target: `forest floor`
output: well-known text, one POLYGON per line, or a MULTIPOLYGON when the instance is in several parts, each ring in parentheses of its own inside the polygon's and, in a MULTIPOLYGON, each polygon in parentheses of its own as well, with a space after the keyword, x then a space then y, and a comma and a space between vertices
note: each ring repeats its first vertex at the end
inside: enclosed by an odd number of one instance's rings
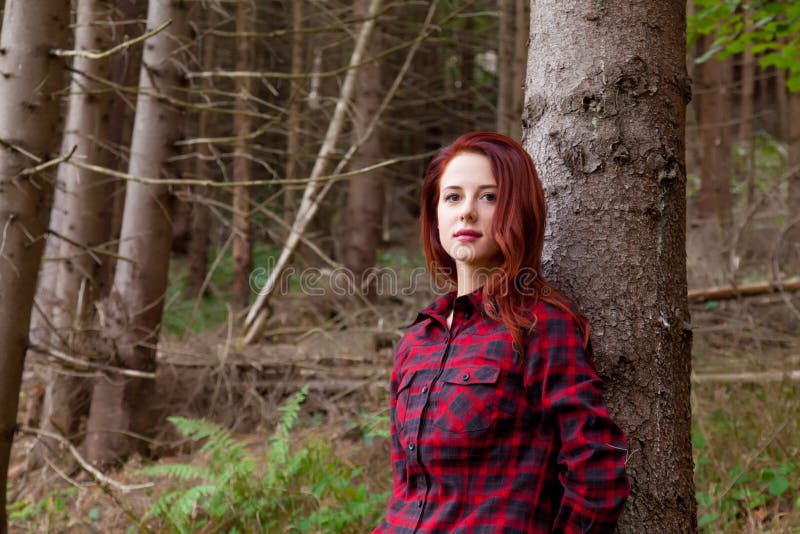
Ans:
MULTIPOLYGON (((200 334, 180 335, 168 327, 159 351, 158 401, 153 420, 163 421, 149 447, 157 460, 135 456, 100 482, 81 469, 69 454, 53 454, 45 467, 28 470, 26 458, 37 436, 20 433, 14 447, 9 490, 12 532, 212 532, 233 529, 222 520, 203 526, 201 521, 215 510, 194 505, 189 487, 224 487, 228 502, 220 504, 224 513, 247 519, 248 507, 255 506, 279 522, 264 531, 319 532, 366 532, 380 514, 391 480, 388 439, 388 382, 393 342, 400 330, 345 328, 313 301, 289 298, 277 307, 270 333, 260 345, 236 348, 225 322, 200 334), (210 432, 219 447, 204 451, 163 419, 166 414, 208 419, 231 431, 231 436, 210 432), (303 385, 312 386, 297 414, 281 409, 303 385), (159 497, 178 490, 174 501, 154 511, 159 497), (268 480, 267 457, 276 463, 281 475, 268 480), (153 487, 123 491, 114 486, 148 483, 153 487), (175 463, 185 467, 172 470, 173 480, 163 475, 175 463), (141 522, 150 509, 153 518, 141 522), (279 427, 292 420, 293 428, 279 427)), ((800 532, 800 342, 800 292, 692 304, 693 348, 692 435, 699 523, 702 532, 800 532)), ((406 324, 410 314, 427 302, 423 294, 414 300, 390 301, 367 312, 384 318, 381 324, 406 324)), ((707 249, 708 236, 688 241, 690 288, 717 284, 696 251, 707 249)), ((41 386, 28 371, 19 419, 26 420, 27 401, 41 394, 41 386)), ((359 323, 359 312, 344 306, 336 315, 351 325, 359 323)), ((270 518, 256 517, 258 525, 270 518)))
MULTIPOLYGON (((693 306, 694 345, 693 352, 693 437, 698 513, 703 532, 800 532, 800 418, 796 417, 800 399, 800 382, 775 374, 800 370, 800 335, 797 330, 798 322, 779 295, 745 300, 712 302, 693 306)), ((14 532, 123 532, 135 524, 132 518, 141 518, 169 484, 162 478, 142 475, 141 469, 148 463, 137 456, 109 476, 122 485, 161 480, 155 488, 125 492, 98 485, 85 473, 62 462, 59 474, 56 465, 25 473, 23 453, 35 438, 27 435, 17 441, 11 488, 14 532)), ((353 480, 378 496, 389 489, 389 444, 385 437, 386 391, 381 387, 344 387, 336 392, 310 393, 290 437, 292 450, 300 450, 316 439, 322 439, 342 465, 360 469, 353 480)), ((173 406, 179 396, 186 402, 175 413, 209 417, 234 430, 236 439, 256 455, 263 451, 265 441, 274 431, 279 413, 274 409, 290 391, 284 391, 272 398, 262 393, 267 385, 258 383, 257 363, 248 368, 240 365, 196 367, 178 383, 163 378, 164 386, 176 394, 164 402, 173 406)), ((369 336, 328 334, 327 343, 313 336, 293 350, 284 344, 275 344, 275 351, 266 343, 256 350, 265 366, 276 357, 289 359, 302 353, 324 370, 327 356, 319 347, 335 347, 334 352, 349 359, 366 354, 369 336), (307 347, 318 347, 310 356, 307 347)), ((208 456, 198 455, 196 446, 166 427, 159 437, 159 465, 182 462, 192 465, 208 465, 208 456)), ((385 381, 388 376, 390 353, 384 348, 373 352, 372 365, 383 363, 382 377, 369 382, 385 381)), ((132 530, 177 531, 157 519, 132 530)), ((206 340, 196 338, 183 342, 184 351, 193 352, 206 340)), ((251 362, 259 359, 251 353, 251 362)))

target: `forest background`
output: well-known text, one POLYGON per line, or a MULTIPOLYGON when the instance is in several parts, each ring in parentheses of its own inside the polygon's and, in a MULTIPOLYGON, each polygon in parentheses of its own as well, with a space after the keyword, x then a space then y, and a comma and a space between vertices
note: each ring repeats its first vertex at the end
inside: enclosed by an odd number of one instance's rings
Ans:
POLYGON ((31 531, 237 531, 366 532, 381 517, 391 478, 388 450, 388 379, 394 343, 418 310, 442 290, 425 275, 417 222, 421 177, 433 152, 467 130, 495 130, 521 140, 538 165, 550 204, 549 273, 592 319, 599 372, 607 383, 610 408, 630 438, 634 491, 619 530, 675 532, 744 532, 800 531, 800 316, 796 291, 800 285, 800 1, 695 0, 687 5, 507 0, 192 0, 4 0, 0 52, 0 253, 0 478, 6 486, 0 529, 31 531), (655 317, 657 336, 628 319, 640 310, 655 317), (570 85, 550 67, 560 60, 584 79, 570 85), (609 301, 619 317, 596 311, 609 301))

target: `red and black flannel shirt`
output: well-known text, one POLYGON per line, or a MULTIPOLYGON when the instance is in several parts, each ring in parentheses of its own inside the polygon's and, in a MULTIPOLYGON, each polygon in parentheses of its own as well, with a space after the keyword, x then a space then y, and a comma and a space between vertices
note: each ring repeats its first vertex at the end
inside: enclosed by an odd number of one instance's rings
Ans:
POLYGON ((484 314, 481 289, 458 298, 453 291, 422 311, 397 346, 390 390, 392 463, 394 484, 385 519, 374 533, 478 534, 483 533, 593 533, 612 532, 630 489, 625 472, 627 449, 626 438, 609 416, 601 396, 601 382, 591 366, 578 325, 571 315, 551 304, 538 301, 532 311, 538 319, 533 332, 527 336, 524 356, 514 349, 508 328, 484 314), (445 324, 451 307, 455 310, 450 331, 445 324))

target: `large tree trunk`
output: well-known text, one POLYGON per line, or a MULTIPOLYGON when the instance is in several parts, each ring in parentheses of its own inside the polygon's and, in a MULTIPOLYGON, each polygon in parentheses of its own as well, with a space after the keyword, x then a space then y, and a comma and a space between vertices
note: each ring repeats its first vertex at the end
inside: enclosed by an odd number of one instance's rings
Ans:
MULTIPOLYGON (((373 292, 362 284, 365 271, 375 265, 376 254, 381 234, 382 217, 384 209, 384 191, 383 174, 380 169, 351 177, 349 185, 347 204, 347 230, 344 253, 344 265, 352 271, 358 290, 373 292)), ((384 95, 380 62, 376 61, 362 66, 356 83, 353 114, 354 128, 354 143, 364 135, 372 119, 377 112, 384 95)), ((353 168, 366 167, 380 162, 385 152, 383 145, 381 128, 376 128, 371 135, 362 145, 351 164, 353 168)), ((382 48, 381 34, 376 27, 365 53, 366 57, 373 57, 379 54, 382 48)), ((370 0, 355 0, 354 12, 357 17, 367 17, 370 0)))
MULTIPOLYGON (((105 256, 88 252, 109 240, 113 185, 105 176, 64 163, 59 166, 59 181, 63 186, 61 224, 56 230, 68 239, 60 240, 58 272, 51 320, 56 331, 50 338, 50 344, 68 352, 73 351, 80 342, 80 332, 98 294, 102 293, 101 262, 105 256)), ((109 58, 95 60, 76 56, 70 92, 69 106, 61 152, 67 153, 75 147, 73 158, 84 163, 107 167, 110 157, 102 142, 107 141, 111 98, 110 93, 91 78, 109 78, 109 58)), ((76 418, 84 380, 52 369, 46 387, 41 426, 51 432, 71 432, 76 418)), ((100 51, 109 49, 111 41, 110 27, 97 22, 109 19, 114 6, 109 0, 78 0, 75 36, 75 50, 100 51)))
MULTIPOLYGON (((155 351, 162 315, 167 278, 171 240, 172 195, 166 186, 130 181, 127 186, 119 252, 122 259, 118 261, 106 316, 106 333, 115 343, 119 364, 127 368, 150 371, 155 368, 155 351)), ((146 42, 143 56, 129 166, 129 173, 134 176, 156 177, 168 174, 169 158, 175 154, 174 143, 179 135, 180 114, 178 110, 158 97, 162 95, 177 97, 183 84, 182 74, 175 56, 187 27, 186 3, 175 0, 149 0, 148 28, 153 28, 171 19, 172 25, 146 42)), ((153 384, 148 379, 100 378, 95 384, 84 445, 89 460, 97 464, 103 464, 125 456, 133 446, 132 438, 117 431, 131 431, 146 434, 152 426, 149 409, 153 400, 153 384)))
POLYGON ((525 107, 523 118, 525 145, 532 155, 544 184, 549 211, 544 258, 546 276, 575 300, 591 322, 596 365, 606 384, 606 398, 613 416, 628 435, 630 450, 628 468, 633 490, 620 523, 620 532, 686 533, 697 529, 690 434, 690 338, 685 260, 684 112, 690 90, 685 67, 685 4, 678 2, 646 3, 544 0, 533 2, 525 107))
MULTIPOLYGON (((234 306, 238 309, 245 308, 249 303, 250 292, 249 277, 252 266, 252 242, 248 214, 250 210, 249 187, 234 187, 232 229, 233 233, 232 248, 233 265, 232 298, 234 306)), ((249 154, 250 117, 245 114, 249 109, 251 85, 249 76, 239 80, 238 93, 236 104, 237 112, 234 118, 234 126, 236 138, 233 165, 233 182, 245 182, 251 180, 251 164, 249 154)), ((251 71, 253 66, 252 37, 247 34, 252 33, 255 9, 250 0, 239 0, 236 13, 237 49, 237 57, 236 66, 238 71, 251 71)))
POLYGON ((63 90, 65 81, 63 62, 48 51, 66 47, 69 24, 69 3, 58 0, 11 0, 6 3, 0 37, 0 173, 0 224, 3 228, 0 267, 0 401, 0 534, 7 531, 6 505, 6 486, 9 457, 15 428, 25 351, 27 347, 31 312, 37 275, 42 253, 52 191, 52 183, 47 171, 23 174, 24 170, 53 157, 58 144, 60 123, 58 91, 63 90), (41 161, 34 161, 28 155, 36 156, 41 161))

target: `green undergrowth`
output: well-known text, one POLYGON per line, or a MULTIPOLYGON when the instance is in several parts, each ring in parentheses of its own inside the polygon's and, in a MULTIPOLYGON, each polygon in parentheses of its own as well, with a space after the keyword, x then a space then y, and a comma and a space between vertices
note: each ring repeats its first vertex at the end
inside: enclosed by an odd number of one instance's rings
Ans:
POLYGON ((797 416, 800 403, 800 384, 787 381, 758 384, 703 384, 695 386, 693 397, 693 442, 698 520, 701 532, 800 532, 800 423, 797 416))
MULTIPOLYGON (((228 248, 216 262, 219 251, 211 251, 208 268, 211 273, 203 296, 187 294, 189 264, 183 259, 177 259, 171 263, 163 320, 164 329, 173 334, 182 335, 188 330, 195 333, 203 332, 223 324, 231 311, 229 304, 231 300, 231 282, 233 274, 233 262, 231 253, 228 248)), ((264 274, 276 263, 280 250, 257 243, 253 248, 253 268, 251 280, 255 285, 265 280, 264 274)), ((296 287, 296 280, 290 277, 288 288, 296 287)))
MULTIPOLYGON (((382 516, 387 495, 381 491, 389 487, 389 457, 379 446, 368 458, 360 452, 355 466, 339 454, 332 444, 358 445, 351 441, 335 443, 313 418, 299 415, 304 395, 302 391, 281 408, 279 424, 262 444, 237 438, 224 428, 204 420, 173 418, 171 423, 199 449, 184 464, 155 464, 144 469, 145 476, 157 483, 151 493, 130 497, 120 496, 143 521, 129 526, 129 531, 174 532, 298 532, 353 533, 368 532, 382 516)), ((700 533, 800 532, 800 422, 796 414, 800 401, 800 383, 788 381, 757 384, 696 384, 693 390, 693 441, 696 493, 700 533)), ((77 520, 103 531, 102 520, 111 514, 90 493, 101 493, 99 489, 79 490, 63 484, 54 487, 38 501, 12 499, 9 505, 11 525, 26 532, 62 532, 77 520)), ((367 443, 376 437, 388 437, 387 413, 363 414, 336 432, 367 443)), ((135 480, 143 479, 141 470, 135 480)))
POLYGON ((365 474, 361 468, 350 465, 338 458, 329 444, 321 439, 311 439, 293 449, 290 432, 298 421, 300 406, 306 393, 305 388, 281 408, 281 420, 261 451, 252 452, 226 429, 207 421, 174 417, 170 421, 185 437, 203 444, 197 457, 203 459, 189 464, 161 464, 143 469, 145 475, 162 479, 170 487, 158 495, 143 520, 148 529, 161 528, 182 533, 217 531, 234 532, 302 532, 359 533, 371 530, 382 515, 387 495, 371 491, 364 482, 365 474))

